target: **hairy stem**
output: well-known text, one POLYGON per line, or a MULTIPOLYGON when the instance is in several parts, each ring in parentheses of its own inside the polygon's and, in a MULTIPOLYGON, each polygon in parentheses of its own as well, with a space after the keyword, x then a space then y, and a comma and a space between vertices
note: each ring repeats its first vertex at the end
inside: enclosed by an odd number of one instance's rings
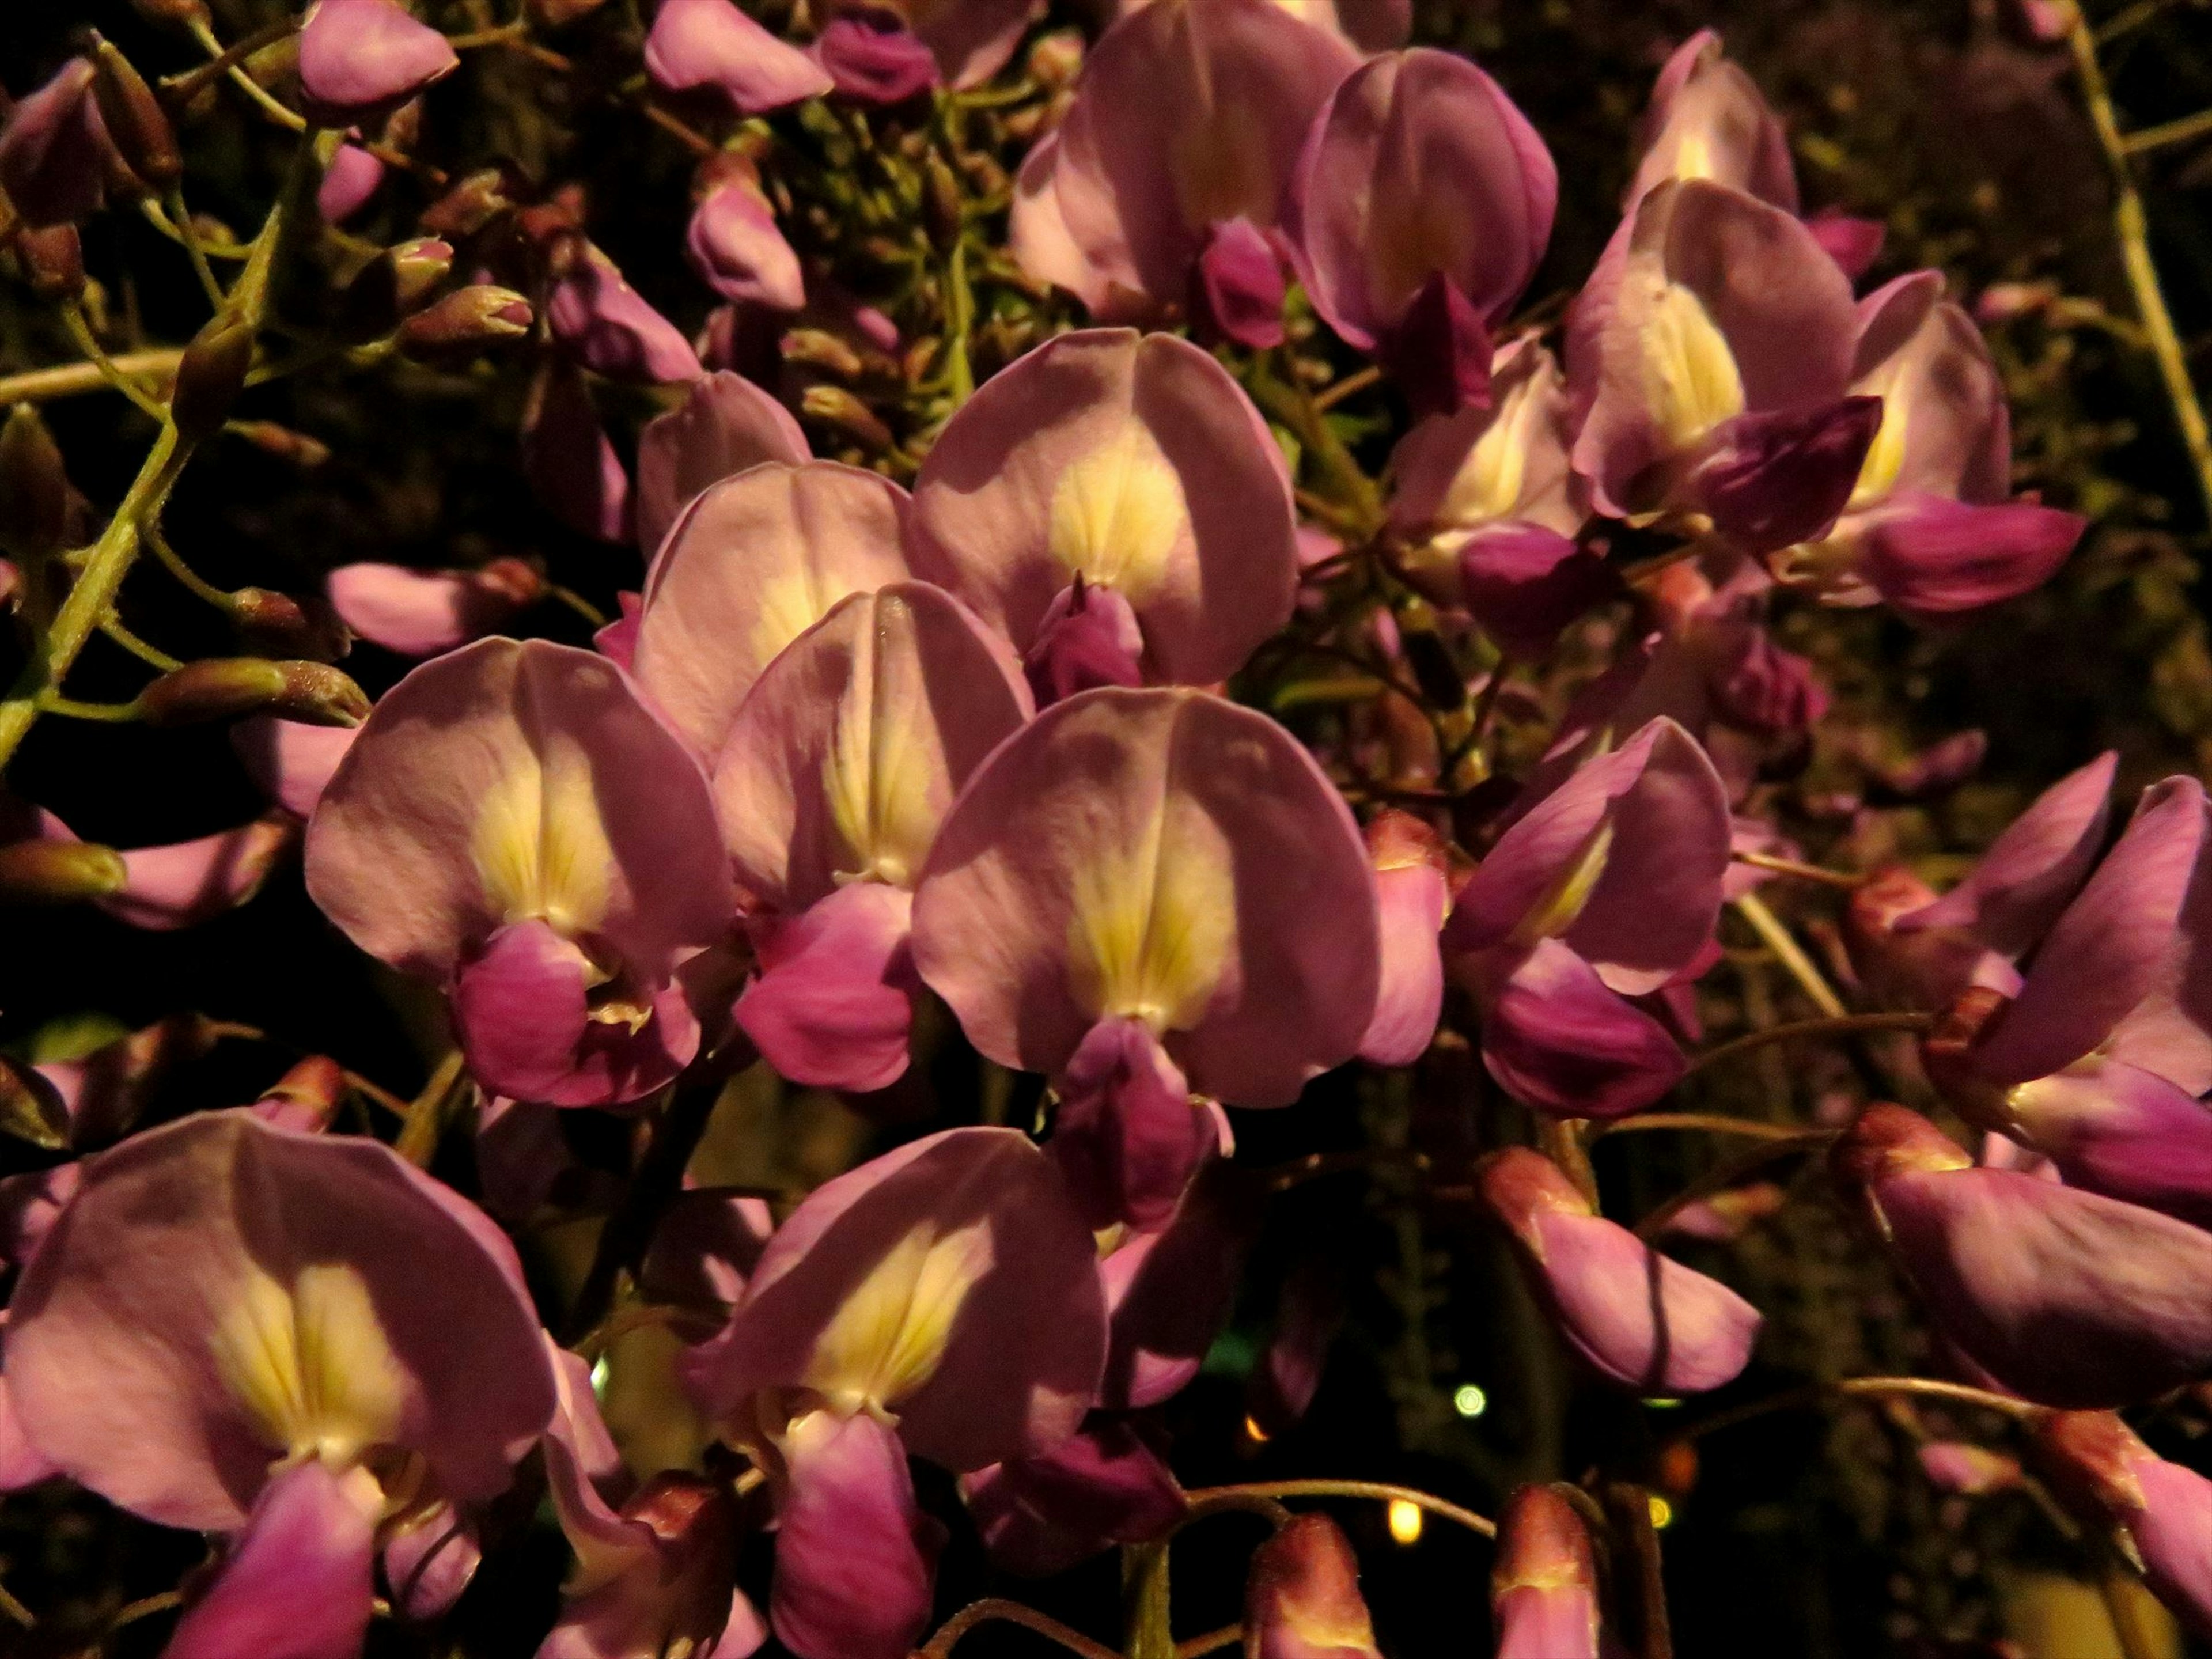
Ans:
POLYGON ((1473 1511, 1418 1489, 1387 1483, 1322 1479, 1241 1484, 1202 1489, 1188 1494, 1194 1504, 1229 1495, 1274 1498, 1358 1498, 1386 1502, 1404 1501, 1488 1538, 1496 1536, 1494 1522, 1473 1511))
POLYGON ((1045 1614, 1023 1604, 1001 1598, 990 1598, 973 1602, 947 1620, 917 1652, 915 1659, 943 1659, 965 1635, 980 1625, 995 1620, 1018 1625, 1086 1659, 1120 1659, 1114 1650, 1084 1636, 1045 1614))
POLYGON ((1720 1062, 1776 1042, 1796 1039, 1849 1035, 1860 1032, 1892 1031, 1925 1032, 1934 1025, 1935 1015, 1918 1012, 1873 1012, 1801 1020, 1754 1031, 1692 1056, 1686 1074, 1692 1074, 1720 1062))

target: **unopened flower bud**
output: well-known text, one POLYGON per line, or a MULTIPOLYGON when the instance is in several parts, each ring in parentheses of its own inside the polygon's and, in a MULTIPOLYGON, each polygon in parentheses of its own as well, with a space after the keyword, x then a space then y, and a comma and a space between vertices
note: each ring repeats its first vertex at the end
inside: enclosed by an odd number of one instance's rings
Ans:
POLYGON ((36 297, 51 301, 76 301, 84 294, 87 281, 79 234, 74 225, 62 224, 41 228, 26 228, 15 238, 16 257, 27 284, 36 297))
POLYGON ((388 247, 362 269, 348 284, 342 297, 339 329, 346 337, 362 341, 378 339, 392 332, 400 321, 422 306, 451 270, 454 249, 443 240, 426 237, 388 247))
POLYGON ((156 193, 167 191, 183 174, 183 161, 173 125, 149 84, 112 42, 94 34, 94 96, 109 137, 128 168, 156 193))
POLYGON ((295 1065, 265 1091, 253 1106, 256 1114, 283 1127, 318 1133, 328 1125, 349 1089, 344 1070, 330 1056, 313 1054, 295 1065))
POLYGON ((209 437, 220 428, 243 390, 254 351, 254 330, 248 322, 218 313, 184 350, 170 404, 171 416, 180 437, 189 442, 209 437))
POLYGON ((347 654, 353 640, 350 631, 325 601, 317 598, 302 599, 273 590, 249 586, 230 594, 232 623, 249 649, 275 656, 306 659, 320 662, 333 661, 347 654))
POLYGON ((121 855, 110 847, 61 839, 30 839, 0 848, 0 904, 67 904, 101 898, 120 890, 130 878, 121 855))
POLYGON ((939 154, 932 149, 924 163, 923 220, 933 244, 941 251, 951 249, 959 240, 963 228, 963 200, 959 178, 939 154))
POLYGON ((319 468, 330 459, 330 447, 313 436, 268 420, 232 422, 228 431, 269 454, 306 470, 319 468))
POLYGON ((465 238, 476 234, 502 215, 513 210, 514 204, 507 191, 506 177, 498 168, 488 168, 470 173, 455 183, 422 214, 420 222, 423 229, 441 238, 465 238))
POLYGON ((1032 79, 1048 90, 1060 91, 1072 85, 1081 68, 1085 55, 1085 44, 1080 30, 1071 27, 1054 30, 1037 38, 1028 55, 1028 72, 1032 79))
POLYGON ((0 1057, 0 1132, 46 1151, 58 1152, 67 1148, 70 1125, 67 1110, 54 1085, 34 1069, 0 1057))
POLYGON ((1357 1559, 1338 1526, 1325 1516, 1310 1512, 1293 1518, 1254 1554, 1247 1583, 1244 1652, 1248 1659, 1379 1659, 1368 1609, 1358 1589, 1357 1559))
POLYGON ((842 387, 824 385, 808 387, 802 397, 801 413, 831 428, 871 452, 884 452, 894 447, 892 434, 878 416, 856 397, 842 387))
POLYGON ((21 99, 0 125, 0 186, 25 222, 36 227, 57 226, 85 217, 102 207, 115 154, 94 93, 94 67, 83 58, 70 58, 48 82, 21 99))
POLYGON ((786 331, 780 341, 780 355, 786 363, 817 371, 839 380, 852 381, 860 379, 868 366, 859 352, 848 342, 823 329, 796 328, 786 331))
POLYGON ((164 726, 265 714, 311 725, 346 728, 357 725, 368 713, 369 701, 349 677, 327 665, 307 661, 238 658, 207 659, 191 663, 155 680, 141 693, 137 703, 142 717, 150 724, 164 726))
POLYGON ((532 312, 527 301, 515 291, 485 284, 476 284, 459 289, 404 321, 398 332, 401 351, 417 358, 466 356, 490 345, 526 335, 532 323, 532 312))
POLYGON ((1594 1550, 1583 1517, 1564 1487, 1528 1485, 1512 1493, 1500 1517, 1491 1589, 1498 1659, 1595 1659, 1599 1651, 1598 1587, 1594 1550))
POLYGON ((0 429, 0 550, 20 561, 33 562, 60 550, 66 538, 70 492, 61 453, 35 405, 17 404, 0 429))

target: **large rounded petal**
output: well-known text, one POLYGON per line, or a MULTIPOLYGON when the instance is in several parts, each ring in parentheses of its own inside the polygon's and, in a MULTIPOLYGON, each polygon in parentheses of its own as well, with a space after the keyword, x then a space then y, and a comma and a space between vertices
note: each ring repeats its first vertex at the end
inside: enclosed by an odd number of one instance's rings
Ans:
POLYGON ((458 1502, 494 1496, 552 1413, 555 1391, 538 1325, 505 1239, 463 1201, 375 1141, 280 1130, 244 1110, 196 1115, 137 1136, 89 1164, 81 1190, 46 1237, 13 1297, 7 1352, 8 1385, 30 1442, 76 1479, 125 1508, 161 1524, 227 1532, 242 1526, 271 1468, 305 1434, 332 1457, 356 1441, 421 1453, 433 1491, 458 1502))
POLYGON ((685 507, 710 485, 767 461, 798 465, 811 459, 807 440, 793 416, 769 393, 738 374, 720 369, 694 383, 681 406, 649 422, 639 436, 635 501, 638 546, 650 562, 685 507))
POLYGON ((909 503, 903 489, 873 474, 827 461, 794 465, 763 465, 713 485, 692 502, 665 538, 648 572, 634 659, 638 682, 695 752, 709 760, 718 754, 740 702, 768 663, 845 597, 904 579, 909 574, 902 544, 909 503))
POLYGON ((975 776, 941 830, 916 897, 915 952, 923 978, 951 1005, 972 1042, 1000 1064, 1056 1073, 1100 1019, 1131 1016, 1152 1025, 1195 1091, 1248 1106, 1288 1104, 1309 1078, 1354 1054, 1374 1009, 1381 969, 1377 890, 1355 825, 1313 759, 1271 720, 1201 692, 1108 689, 1085 692, 1051 708, 1006 742, 975 776))
POLYGON ((618 669, 592 653, 545 642, 489 639, 420 666, 380 701, 324 793, 307 837, 307 889, 325 914, 367 951, 404 970, 443 979, 501 926, 542 920, 570 940, 606 947, 648 990, 665 980, 677 953, 720 939, 732 907, 710 797, 696 765, 640 702, 618 669))
POLYGON ((807 1388, 826 1398, 895 1411, 907 1447, 956 1470, 974 1469, 1048 1446, 1073 1431, 1096 1391, 1105 1351, 1104 1306, 1091 1240, 1052 1162, 1016 1130, 963 1127, 927 1137, 819 1188, 772 1238, 729 1326, 687 1363, 692 1389, 717 1418, 739 1413, 765 1389, 807 1388))
POLYGON ((1747 73, 1725 57, 1718 35, 1702 29, 1678 48, 1661 70, 1638 134, 1641 155, 1623 203, 1631 208, 1654 186, 1673 179, 1711 179, 1795 214, 1799 200, 1786 130, 1747 73))
POLYGON ((1060 337, 994 376, 945 428, 915 482, 914 556, 917 572, 948 587, 1026 651, 1058 596, 1077 580, 1115 589, 1135 611, 1157 679, 1204 685, 1225 678, 1290 617, 1297 577, 1294 512, 1281 455, 1255 410, 1227 372, 1206 352, 1175 337, 1103 329, 1060 337))
POLYGON ((1961 927, 2002 955, 2016 957, 2025 953, 2056 921, 2084 881, 2103 844, 2118 756, 2111 750, 2045 791, 1992 844, 1966 878, 1941 899, 1895 919, 1899 933, 1961 927))

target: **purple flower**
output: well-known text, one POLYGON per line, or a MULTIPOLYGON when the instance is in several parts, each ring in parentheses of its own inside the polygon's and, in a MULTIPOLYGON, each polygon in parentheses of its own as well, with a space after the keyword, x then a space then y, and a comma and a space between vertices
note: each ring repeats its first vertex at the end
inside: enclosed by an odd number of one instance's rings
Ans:
POLYGON ((109 171, 118 160, 94 94, 94 69, 88 59, 72 57, 46 82, 16 104, 0 129, 0 187, 24 222, 35 228, 67 224, 97 211, 104 205, 109 171))
POLYGON ((1557 172, 1539 136, 1493 81, 1469 61, 1443 52, 1419 48, 1373 58, 1342 81, 1316 117, 1291 189, 1285 228, 1314 307, 1347 343, 1378 355, 1419 410, 1446 412, 1487 401, 1493 334, 1541 261, 1557 203, 1557 172))
POLYGON ((971 773, 1032 711, 1027 689, 1009 649, 951 597, 927 584, 906 581, 847 598, 769 665, 737 710, 713 774, 716 802, 738 883, 751 896, 749 920, 762 971, 738 998, 735 1018, 773 1066, 794 1083, 854 1090, 884 1088, 905 1071, 913 1000, 921 989, 907 943, 913 894, 940 823, 971 773))
POLYGON ((1094 1413, 1075 1435, 1042 1452, 963 1476, 960 1488, 994 1565, 1030 1577, 1054 1575, 1117 1544, 1146 1541, 1162 1535, 1187 1513, 1188 1500, 1160 1453, 1133 1420, 1094 1413))
POLYGON ((418 667, 381 700, 324 793, 308 831, 307 890, 326 915, 364 950, 409 974, 445 985, 470 1067, 489 1092, 558 1105, 611 1105, 638 1099, 676 1075, 698 1048, 699 1028, 673 975, 679 963, 722 938, 734 904, 705 780, 680 744, 642 706, 619 671, 593 653, 545 642, 485 640, 418 667))
POLYGON ((579 243, 564 273, 556 278, 546 298, 545 316, 554 338, 582 368, 612 379, 659 384, 698 380, 705 372, 691 346, 678 329, 640 296, 605 255, 587 243, 579 243))
POLYGON ((741 181, 718 186, 699 204, 690 222, 685 248, 694 271, 725 301, 757 304, 788 313, 805 307, 805 289, 797 255, 781 233, 769 204, 756 188, 741 181))
POLYGON ((645 45, 645 66, 656 85, 672 93, 709 88, 720 93, 739 115, 757 115, 828 93, 834 84, 830 75, 802 50, 777 38, 727 0, 662 0, 645 45))
POLYGON ((830 76, 839 95, 863 103, 884 106, 903 103, 939 84, 939 65, 928 45, 904 27, 894 15, 869 11, 833 17, 823 27, 814 46, 813 55, 830 76))
POLYGON ((405 656, 428 657, 447 653, 501 628, 543 592, 543 580, 519 560, 504 559, 472 571, 422 571, 392 564, 365 562, 341 566, 329 573, 327 588, 331 605, 346 625, 362 638, 405 656))
POLYGON ((307 15, 298 40, 301 91, 312 115, 323 125, 343 127, 383 114, 453 71, 459 65, 458 54, 442 34, 416 19, 393 0, 319 0, 307 15))
POLYGON ((1063 336, 1035 350, 988 382, 946 426, 916 478, 912 544, 915 572, 951 590, 1024 653, 1035 680, 1054 683, 1069 651, 1091 660, 1074 684, 1214 684, 1232 673, 1291 617, 1297 571, 1293 505, 1281 455, 1259 415, 1230 374, 1204 351, 1173 337, 1097 329, 1063 336), (1103 630, 1070 634, 1050 625, 1103 600, 1114 606, 1103 630), (1124 605, 1144 646, 1140 659, 1112 662, 1124 605))

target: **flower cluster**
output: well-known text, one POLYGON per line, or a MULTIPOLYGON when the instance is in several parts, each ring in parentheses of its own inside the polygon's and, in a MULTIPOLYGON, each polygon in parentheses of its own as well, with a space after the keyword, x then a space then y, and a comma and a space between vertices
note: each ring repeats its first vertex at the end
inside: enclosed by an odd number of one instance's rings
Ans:
MULTIPOLYGON (((1024 1576, 1124 1550, 1142 1654, 1164 1651, 1166 1540, 1224 1502, 1262 1509, 1278 1528, 1251 1561, 1241 1639, 1270 1659, 1378 1652, 1346 1534, 1264 1486, 1186 1492, 1166 1410, 1230 1321, 1269 1198, 1349 1157, 1491 1228, 1580 1387, 1670 1404, 1737 1383, 1764 1331, 1723 1246, 1784 1202, 1839 1203, 1917 1300, 1941 1376, 1824 1378, 1842 1391, 1981 1407, 2093 1542, 2212 1634, 2212 1488, 2118 1414, 2212 1376, 2212 809, 2194 778, 2152 782, 2112 836, 2113 755, 2055 784, 1942 893, 1911 868, 1811 865, 1778 781, 1818 738, 1831 696, 1783 618, 1874 605, 1921 624, 2021 596, 2065 562, 2086 522, 2014 487, 2006 392, 1977 325, 1933 270, 1866 285, 1882 227, 1802 207, 1784 123, 1708 33, 1659 70, 1612 238, 1569 303, 1531 302, 1561 194, 1545 139, 1482 67, 1409 38, 1402 6, 1151 0, 1084 40, 1002 0, 822 7, 802 40, 720 0, 661 0, 638 32, 592 0, 533 0, 517 23, 449 36, 439 6, 331 0, 226 47, 198 0, 141 0, 208 54, 156 90, 101 40, 13 107, 0 146, 15 262, 160 424, 147 471, 96 538, 30 404, 0 437, 0 527, 27 678, 0 713, 0 761, 36 716, 228 722, 267 811, 198 840, 118 851, 10 796, 0 890, 168 931, 245 906, 297 850, 306 895, 449 1056, 412 1103, 314 1056, 246 1106, 167 1111, 156 1084, 240 1029, 186 1015, 84 1055, 7 1062, 5 1123, 36 1156, 6 1182, 0 1482, 68 1480, 143 1520, 216 1540, 178 1601, 168 1659, 354 1659, 375 1618, 434 1632, 549 1502, 574 1559, 539 1657, 901 1659, 925 1641, 951 1528, 1024 1576), (169 487, 265 380, 392 360, 523 385, 518 464, 549 524, 596 560, 611 617, 532 559, 340 564, 309 597, 203 582, 162 539, 169 487), (596 86, 695 153, 689 228, 644 288, 715 298, 696 332, 678 327, 592 237, 597 202, 558 178, 435 150, 436 111, 485 51, 596 86), (134 202, 206 278, 213 320, 143 385, 94 338, 81 227, 134 202), (810 1187, 756 1190, 701 1174, 700 1139, 765 1077, 841 1097, 896 1144, 810 1187), (227 94, 273 107, 302 132, 264 232, 237 240, 185 209, 177 121, 227 94), (1417 1086, 1454 1125, 1447 1147, 1340 1149, 1256 1170, 1253 1112, 1417 1086), (1711 1064, 1797 1038, 1826 1041, 1833 1080, 1802 1122, 1654 1111, 1711 1064), (645 1323, 680 1339, 659 1409, 696 1415, 708 1449, 650 1465, 602 1419, 608 1352, 645 1323), (1593 1146, 1654 1127, 1752 1139, 1632 1229, 1593 1146), (239 652, 184 662, 136 637, 114 600, 143 548, 225 613, 239 652), (1703 1024, 1739 918, 1803 988, 1814 1016, 1707 1044, 1703 1024), (158 672, 105 714, 60 686, 100 629, 158 672), (1844 892, 1825 974, 1760 890, 1795 880, 1844 892), (546 1215, 598 1226, 583 1273, 546 1267, 546 1215), (373 698, 333 664, 356 637, 406 665, 373 698), (1785 1194, 1750 1176, 1802 1154, 1812 1179, 1785 1194), (408 238, 361 233, 418 195, 408 238)), ((1493 1530, 1496 1652, 1520 1659, 1665 1652, 1648 1469, 1626 1465, 1507 1485, 1495 1526, 1420 1491, 1349 1488, 1493 1530)), ((1327 1291, 1297 1282, 1249 1395, 1255 1441, 1305 1413, 1333 1328, 1327 1291)), ((1933 1443, 1930 1479, 1984 1492, 2024 1477, 1992 1446, 1933 1443)))

